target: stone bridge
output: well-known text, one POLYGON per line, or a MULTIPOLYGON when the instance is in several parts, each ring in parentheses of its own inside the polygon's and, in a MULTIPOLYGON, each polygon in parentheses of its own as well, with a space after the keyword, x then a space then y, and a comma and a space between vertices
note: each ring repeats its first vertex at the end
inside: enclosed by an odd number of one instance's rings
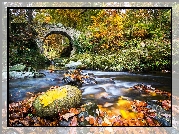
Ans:
POLYGON ((37 44, 41 50, 42 52, 43 50, 43 48, 42 48, 44 41, 46 38, 47 37, 52 34, 60 34, 68 38, 70 43, 70 47, 71 55, 75 52, 75 47, 73 47, 74 43, 74 40, 77 39, 78 39, 78 38, 81 33, 81 32, 76 30, 69 27, 67 27, 63 26, 60 22, 59 24, 51 25, 53 24, 47 24, 43 26, 46 30, 42 31, 43 33, 42 32, 42 36, 41 38, 37 38, 36 40, 37 44))

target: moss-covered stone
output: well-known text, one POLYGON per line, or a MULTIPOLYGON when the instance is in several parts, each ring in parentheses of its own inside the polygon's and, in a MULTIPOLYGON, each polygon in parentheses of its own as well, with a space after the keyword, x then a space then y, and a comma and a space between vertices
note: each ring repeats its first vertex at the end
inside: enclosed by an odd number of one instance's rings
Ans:
POLYGON ((26 67, 26 65, 21 64, 17 64, 9 68, 9 71, 24 71, 24 70, 26 67))
POLYGON ((34 107, 36 111, 37 116, 43 117, 46 116, 52 116, 56 114, 60 111, 64 109, 66 109, 70 108, 75 107, 81 102, 82 96, 81 89, 80 91, 77 87, 69 85, 64 85, 66 86, 56 87, 50 87, 52 88, 43 94, 38 96, 35 100, 33 104, 34 107))

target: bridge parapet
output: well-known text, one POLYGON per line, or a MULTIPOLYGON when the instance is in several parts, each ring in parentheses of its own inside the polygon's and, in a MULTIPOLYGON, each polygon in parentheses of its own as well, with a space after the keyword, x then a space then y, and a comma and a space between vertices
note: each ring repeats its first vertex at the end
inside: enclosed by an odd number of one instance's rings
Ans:
POLYGON ((53 31, 61 31, 66 33, 74 40, 76 38, 78 38, 81 33, 81 32, 77 30, 70 27, 66 27, 59 23, 59 24, 54 25, 50 24, 46 25, 45 28, 47 29, 45 33, 44 31, 44 37, 53 31))

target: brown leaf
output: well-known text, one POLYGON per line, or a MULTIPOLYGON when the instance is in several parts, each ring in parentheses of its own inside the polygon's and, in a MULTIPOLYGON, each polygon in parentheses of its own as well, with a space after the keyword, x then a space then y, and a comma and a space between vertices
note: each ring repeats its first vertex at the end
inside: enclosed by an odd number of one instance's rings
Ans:
POLYGON ((27 109, 24 105, 22 112, 25 113, 27 112, 27 109))
POLYGON ((137 115, 138 118, 143 119, 144 117, 144 113, 142 112, 138 112, 137 115))
POLYGON ((24 126, 29 126, 29 121, 27 120, 22 120, 21 123, 23 123, 24 126))
POLYGON ((50 125, 51 126, 57 126, 58 122, 56 119, 55 121, 51 122, 50 125))
POLYGON ((41 120, 40 117, 37 117, 37 120, 40 121, 41 120))
POLYGON ((84 116, 81 116, 80 119, 81 123, 82 122, 85 120, 84 116))

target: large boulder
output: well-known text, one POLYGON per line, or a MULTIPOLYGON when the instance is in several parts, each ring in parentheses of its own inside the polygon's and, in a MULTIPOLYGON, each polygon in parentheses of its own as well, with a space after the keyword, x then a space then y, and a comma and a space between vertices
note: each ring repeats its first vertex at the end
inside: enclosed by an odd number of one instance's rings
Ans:
POLYGON ((82 95, 81 90, 74 86, 68 85, 64 85, 66 86, 56 87, 52 87, 47 91, 43 94, 38 96, 35 100, 33 104, 34 107, 36 111, 36 115, 41 117, 48 116, 53 116, 57 114, 59 112, 64 109, 66 109, 78 106, 80 104, 82 97, 82 95))
POLYGON ((94 78, 90 78, 87 74, 83 74, 81 70, 80 69, 76 69, 74 70, 69 70, 65 73, 64 74, 63 82, 68 83, 70 85, 82 86, 82 84, 97 84, 97 82, 94 78))

